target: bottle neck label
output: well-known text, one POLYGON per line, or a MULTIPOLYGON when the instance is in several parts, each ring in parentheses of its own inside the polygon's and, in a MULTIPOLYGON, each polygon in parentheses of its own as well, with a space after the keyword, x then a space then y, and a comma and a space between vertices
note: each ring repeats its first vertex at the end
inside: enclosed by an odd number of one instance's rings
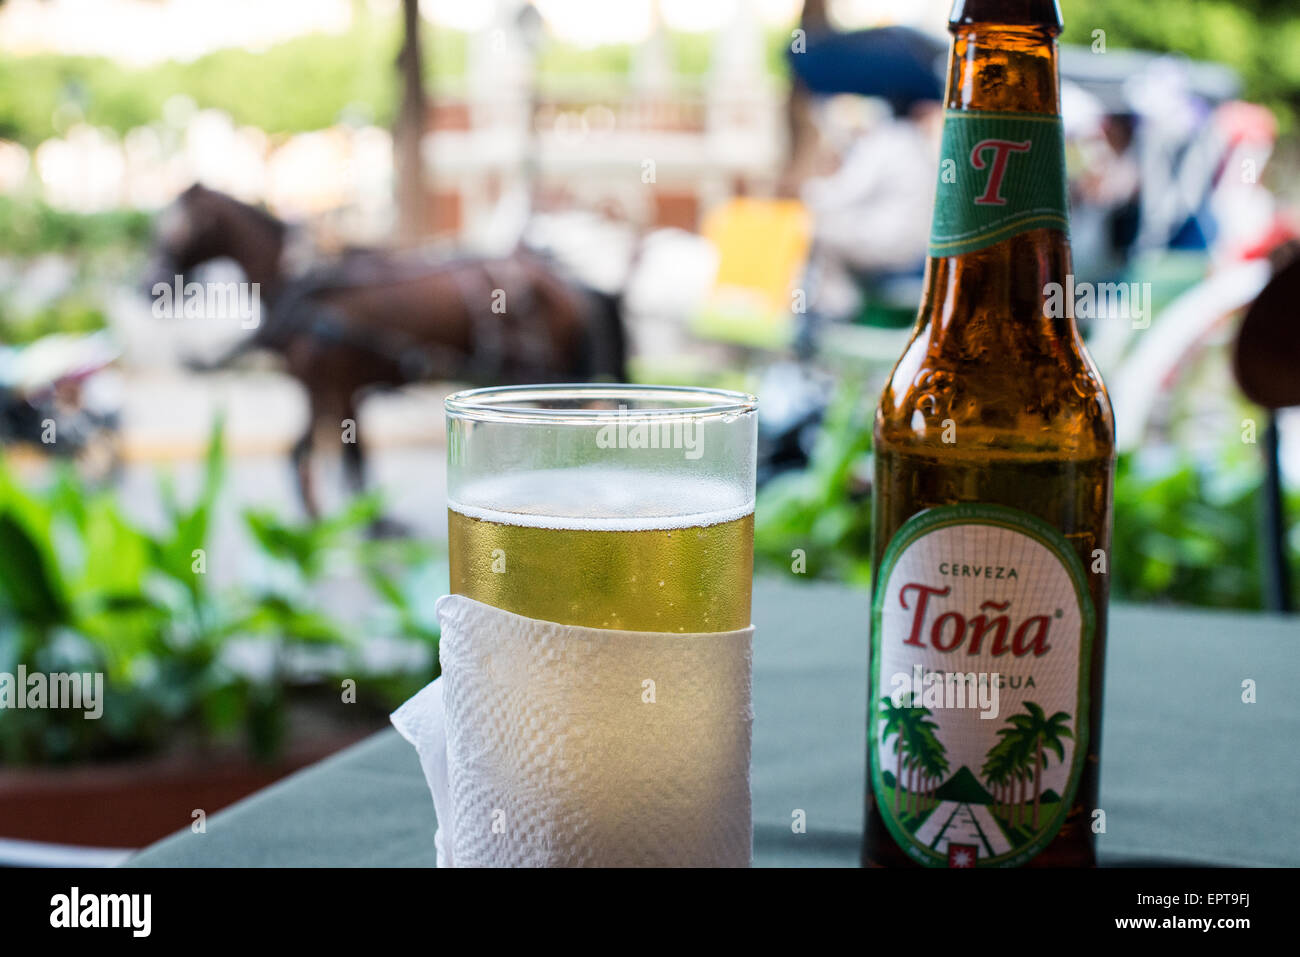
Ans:
POLYGON ((927 509, 907 521, 892 539, 878 570, 874 600, 868 728, 872 790, 875 806, 895 842, 918 863, 935 867, 1015 866, 1027 862, 1058 833, 1074 800, 1088 749, 1090 655, 1095 626, 1094 611, 1080 559, 1060 532, 1028 513, 1002 506, 965 504, 927 509))
POLYGON ((1031 229, 1048 228, 1068 233, 1069 222, 1062 119, 1057 115, 950 110, 945 113, 938 181, 929 245, 929 256, 939 258, 970 253, 1031 229))

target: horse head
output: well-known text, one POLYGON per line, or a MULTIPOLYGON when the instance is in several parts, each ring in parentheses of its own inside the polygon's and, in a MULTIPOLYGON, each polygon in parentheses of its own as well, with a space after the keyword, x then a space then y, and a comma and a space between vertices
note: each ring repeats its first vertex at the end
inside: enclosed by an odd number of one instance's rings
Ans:
POLYGON ((201 264, 220 258, 231 258, 240 265, 249 281, 262 283, 265 294, 272 292, 279 274, 279 260, 285 241, 286 225, 266 211, 241 202, 228 195, 195 183, 178 196, 157 218, 147 277, 149 291, 159 282, 169 284, 201 264))

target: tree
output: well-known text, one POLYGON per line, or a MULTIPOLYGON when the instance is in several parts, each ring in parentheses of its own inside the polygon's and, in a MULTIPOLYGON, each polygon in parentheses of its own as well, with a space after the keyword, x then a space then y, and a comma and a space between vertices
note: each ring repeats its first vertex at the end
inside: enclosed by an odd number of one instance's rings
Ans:
POLYGON ((933 797, 930 793, 948 767, 945 748, 934 733, 939 726, 931 719, 932 712, 923 706, 911 707, 909 698, 896 708, 888 698, 880 702, 881 741, 886 744, 891 737, 895 737, 895 782, 894 811, 915 815, 931 806, 923 801, 923 797, 933 797))
POLYGON ((401 102, 394 130, 394 155, 397 205, 401 238, 406 241, 418 240, 426 232, 426 188, 421 150, 427 112, 427 105, 422 78, 422 60, 420 38, 419 0, 402 0, 404 38, 397 62, 402 85, 401 102))
POLYGON ((897 707, 887 698, 881 701, 880 731, 882 743, 887 743, 890 737, 896 737, 895 746, 896 757, 895 778, 894 811, 898 814, 903 783, 902 773, 905 745, 904 734, 909 708, 906 704, 897 707))
POLYGON ((1025 702, 1026 715, 1014 715, 1009 719, 1019 730, 1032 750, 1034 761, 1033 777, 1034 781, 1033 811, 1031 825, 1038 828, 1041 790, 1041 773, 1048 763, 1043 750, 1048 749, 1055 753, 1059 761, 1064 761, 1064 749, 1063 738, 1073 738, 1072 733, 1066 724, 1070 717, 1068 713, 1059 711, 1048 717, 1040 706, 1032 702, 1025 702))
POLYGON ((1031 751, 1030 742, 1021 729, 1013 720, 1009 719, 1009 726, 999 730, 998 734, 1001 739, 1000 746, 1005 749, 1008 768, 1009 797, 1011 806, 1008 822, 1012 827, 1019 827, 1023 821, 1026 796, 1026 781, 1033 776, 1027 764, 1031 751))
POLYGON ((924 810, 928 810, 937 804, 934 793, 950 767, 946 757, 946 750, 939 739, 933 732, 933 722, 927 722, 931 727, 927 729, 923 737, 923 749, 920 754, 920 760, 925 773, 924 802, 924 810))
POLYGON ((990 782, 1006 783, 1014 782, 1016 789, 1010 823, 1019 827, 1024 821, 1027 800, 1026 781, 1033 781, 1032 814, 1030 824, 1035 830, 1039 825, 1039 812, 1042 787, 1042 773, 1048 763, 1047 751, 1054 752, 1059 761, 1064 761, 1064 739, 1074 737, 1066 724, 1070 717, 1068 713, 1059 711, 1048 717, 1042 708, 1034 702, 1024 702, 1025 713, 1012 715, 1008 720, 1008 725, 997 732, 1001 740, 990 751, 982 771, 990 782))
POLYGON ((1009 787, 1015 768, 1014 751, 1005 737, 990 749, 985 763, 981 769, 981 773, 995 798, 994 813, 1005 818, 1009 816, 1011 808, 1009 787))

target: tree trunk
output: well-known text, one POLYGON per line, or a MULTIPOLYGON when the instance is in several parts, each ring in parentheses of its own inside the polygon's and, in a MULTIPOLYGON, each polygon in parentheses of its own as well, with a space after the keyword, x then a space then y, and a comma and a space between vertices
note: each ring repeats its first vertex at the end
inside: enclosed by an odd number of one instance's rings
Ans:
POLYGON ((1041 735, 1037 740, 1034 780, 1034 798, 1033 805, 1032 826, 1037 829, 1039 822, 1039 809, 1041 789, 1042 747, 1041 735))
MULTIPOLYGON (((785 116, 788 150, 784 167, 778 179, 777 195, 789 197, 797 196, 802 182, 810 174, 812 162, 815 157, 818 134, 814 114, 814 99, 802 81, 796 76, 792 78, 785 106, 785 116)), ((805 0, 800 21, 805 43, 808 37, 832 30, 827 9, 827 0, 805 0)))
POLYGON ((902 772, 902 741, 900 736, 896 746, 896 762, 895 785, 894 809, 896 816, 900 810, 901 794, 903 789, 902 772))
POLYGON ((420 38, 419 0, 403 0, 404 40, 397 62, 401 80, 401 100, 394 131, 394 156, 399 237, 406 242, 413 242, 424 236, 428 230, 426 210, 427 185, 424 178, 421 148, 427 112, 427 106, 422 79, 422 60, 420 38))

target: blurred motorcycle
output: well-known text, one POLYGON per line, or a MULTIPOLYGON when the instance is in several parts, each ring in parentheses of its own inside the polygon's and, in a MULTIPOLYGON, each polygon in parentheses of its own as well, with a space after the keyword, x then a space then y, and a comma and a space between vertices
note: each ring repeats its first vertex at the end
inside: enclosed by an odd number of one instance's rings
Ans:
POLYGON ((24 346, 0 347, 0 441, 4 446, 27 445, 54 456, 77 461, 91 478, 107 479, 120 468, 119 430, 121 384, 112 366, 120 352, 104 332, 87 335, 52 334, 24 346))

